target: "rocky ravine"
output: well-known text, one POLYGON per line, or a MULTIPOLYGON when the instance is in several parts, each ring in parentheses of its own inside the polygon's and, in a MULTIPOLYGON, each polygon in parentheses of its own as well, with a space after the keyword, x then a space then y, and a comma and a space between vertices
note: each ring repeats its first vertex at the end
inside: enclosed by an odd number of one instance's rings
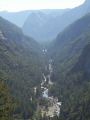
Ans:
POLYGON ((43 79, 41 83, 41 97, 39 101, 38 108, 39 111, 41 111, 42 118, 45 114, 45 116, 53 118, 54 116, 58 116, 59 118, 60 112, 61 102, 59 102, 57 97, 51 96, 49 95, 49 91, 50 87, 51 87, 56 83, 52 82, 51 77, 53 71, 52 64, 52 60, 49 60, 49 66, 48 64, 49 74, 45 76, 44 72, 43 75, 43 79), (42 101, 41 103, 39 102, 42 101))

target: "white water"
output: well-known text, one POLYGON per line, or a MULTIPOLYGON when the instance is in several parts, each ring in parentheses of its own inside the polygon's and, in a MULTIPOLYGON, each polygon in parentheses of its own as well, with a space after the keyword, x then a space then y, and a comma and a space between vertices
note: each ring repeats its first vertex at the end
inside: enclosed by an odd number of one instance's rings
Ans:
POLYGON ((48 99, 49 95, 48 97, 48 89, 46 88, 44 88, 44 91, 42 95, 43 97, 48 99))
POLYGON ((49 73, 46 77, 43 73, 43 77, 44 79, 41 84, 41 88, 43 92, 42 93, 42 97, 49 100, 52 104, 53 105, 49 107, 48 116, 50 117, 54 117, 55 115, 59 116, 60 114, 61 101, 60 103, 58 100, 58 98, 54 98, 53 96, 49 96, 48 92, 49 94, 49 90, 48 87, 44 86, 46 82, 47 82, 48 85, 52 85, 50 86, 54 85, 54 84, 51 79, 51 77, 53 70, 52 66, 52 62, 51 61, 53 60, 50 60, 48 68, 49 68, 49 73), (48 83, 47 81, 47 77, 48 79, 48 83))

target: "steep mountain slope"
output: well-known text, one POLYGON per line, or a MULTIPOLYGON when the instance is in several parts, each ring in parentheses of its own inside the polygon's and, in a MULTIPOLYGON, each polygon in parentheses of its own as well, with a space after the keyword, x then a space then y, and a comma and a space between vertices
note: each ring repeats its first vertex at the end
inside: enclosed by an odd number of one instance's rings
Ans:
POLYGON ((89 101, 90 103, 90 51, 90 14, 87 14, 87 15, 77 21, 71 25, 61 33, 58 36, 54 42, 51 48, 52 49, 49 49, 51 57, 53 61, 53 66, 54 72, 52 77, 53 81, 56 81, 56 83, 52 89, 51 88, 51 92, 54 96, 58 96, 60 102, 61 100, 62 102, 61 113, 59 119, 60 120, 89 120, 90 118, 90 113, 89 115, 90 109, 89 101))
POLYGON ((57 34, 56 35, 60 32, 64 30, 67 26, 71 24, 77 20, 81 17, 90 12, 90 1, 89 0, 85 0, 85 2, 81 5, 68 11, 64 14, 61 16, 57 16, 51 23, 50 21, 49 27, 52 26, 53 26, 52 29, 52 31, 55 31, 55 29, 57 34))
MULTIPOLYGON (((89 53, 90 47, 90 43, 86 45, 83 50, 76 63, 73 67, 67 74, 63 74, 63 77, 58 75, 57 78, 55 75, 53 76, 55 81, 58 83, 53 87, 51 92, 55 95, 58 96, 59 100, 63 101, 62 102, 61 113, 59 119, 59 120, 88 120, 90 119, 90 101, 90 51, 89 53)), ((90 35, 89 38, 90 40, 90 35)), ((57 120, 58 120, 58 119, 54 119, 57 120)))
POLYGON ((22 32, 19 28, 12 24, 0 17, 0 78, 6 82, 10 88, 11 91, 14 97, 15 96, 22 104, 22 109, 19 111, 23 111, 23 116, 26 118, 31 115, 32 115, 32 111, 33 111, 35 107, 34 95, 33 90, 36 85, 38 85, 41 79, 42 75, 42 55, 40 47, 37 42, 36 42, 31 38, 26 37, 28 36, 24 36, 22 32), (33 98, 33 103, 30 102, 31 95, 33 98))
MULTIPOLYGON (((75 120, 79 119, 77 120, 89 120, 90 118, 90 103, 89 105, 90 99, 90 51, 89 53, 90 49, 90 44, 86 45, 82 52, 82 53, 79 58, 77 63, 75 65, 69 72, 66 76, 64 80, 64 85, 63 94, 63 98, 62 96, 63 100, 64 104, 63 104, 61 116, 61 120, 65 119, 68 120, 68 119, 71 120, 71 119, 75 120)), ((89 38, 90 40, 90 37, 89 38)))
POLYGON ((79 58, 78 62, 77 63, 71 71, 72 71, 72 73, 78 72, 82 72, 86 74, 87 73, 86 77, 84 78, 90 79, 90 51, 89 53, 90 49, 90 43, 86 46, 85 47, 80 57, 79 58))
POLYGON ((53 16, 49 15, 48 19, 49 18, 48 20, 47 17, 43 17, 44 15, 45 14, 40 15, 42 14, 37 13, 32 16, 31 15, 29 16, 24 24, 23 29, 24 33, 30 36, 31 36, 37 40, 40 40, 41 42, 45 41, 49 41, 54 39, 57 35, 58 33, 62 31, 69 25, 74 22, 81 17, 90 12, 90 1, 88 0, 86 0, 84 4, 83 4, 78 7, 74 8, 70 10, 66 9, 67 10, 64 10, 63 14, 59 14, 60 11, 61 10, 57 10, 58 15, 57 13, 57 15, 55 15, 56 13, 54 12, 53 11, 53 16), (33 31, 31 31, 31 26, 33 29, 33 31))
POLYGON ((90 41, 89 37, 90 35, 90 14, 89 14, 85 16, 74 23, 68 27, 62 32, 58 35, 56 39, 52 44, 49 50, 49 52, 51 56, 54 60, 55 62, 55 66, 58 66, 59 63, 59 72, 62 71, 62 72, 66 70, 69 71, 67 70, 71 69, 72 65, 74 65, 77 60, 77 59, 82 51, 82 50, 86 44, 90 41))
POLYGON ((23 30, 26 35, 31 36, 37 40, 37 41, 41 42, 50 40, 54 38, 57 34, 57 29, 52 29, 56 26, 54 25, 58 26, 56 24, 52 24, 53 21, 54 23, 55 18, 57 18, 61 16, 66 12, 70 10, 68 9, 62 9, 58 10, 59 9, 55 10, 46 10, 32 11, 32 13, 30 13, 29 17, 28 17, 23 26, 23 30))

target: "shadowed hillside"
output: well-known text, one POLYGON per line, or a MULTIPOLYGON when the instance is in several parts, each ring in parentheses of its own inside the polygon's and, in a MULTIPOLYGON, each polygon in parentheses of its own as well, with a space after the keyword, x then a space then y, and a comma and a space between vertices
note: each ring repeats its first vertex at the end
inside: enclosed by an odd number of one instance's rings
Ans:
MULTIPOLYGON (((37 42, 36 42, 31 38, 28 37, 24 35, 23 34, 20 28, 19 28, 7 21, 0 17, 0 78, 4 80, 8 85, 14 97, 15 97, 23 103, 22 106, 21 111, 22 111, 25 118, 26 118, 31 115, 35 107, 36 106, 31 105, 30 100, 31 95, 33 95, 33 87, 36 85, 38 85, 41 79, 42 69, 43 68, 42 63, 42 55, 40 47, 37 42), (33 110, 32 108, 31 106, 33 106, 33 110)), ((33 101, 34 103, 34 100, 33 101)))

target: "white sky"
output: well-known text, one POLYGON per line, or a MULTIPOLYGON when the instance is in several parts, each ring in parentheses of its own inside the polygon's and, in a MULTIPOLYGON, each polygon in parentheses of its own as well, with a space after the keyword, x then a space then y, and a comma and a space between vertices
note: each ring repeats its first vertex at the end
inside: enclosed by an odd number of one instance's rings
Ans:
POLYGON ((58 9, 69 8, 73 8, 83 3, 85 0, 0 0, 0 11, 4 10, 11 11, 16 11, 27 10, 42 9, 58 9))

